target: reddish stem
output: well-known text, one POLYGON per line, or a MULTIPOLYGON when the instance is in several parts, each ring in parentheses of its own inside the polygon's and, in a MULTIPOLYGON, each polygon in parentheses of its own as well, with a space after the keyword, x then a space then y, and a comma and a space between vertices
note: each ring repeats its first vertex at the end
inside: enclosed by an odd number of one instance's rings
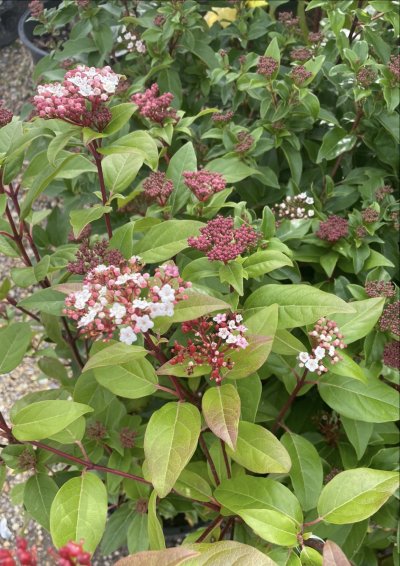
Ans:
POLYGON ((210 524, 199 537, 199 538, 194 542, 199 543, 205 540, 210 533, 223 521, 223 517, 219 514, 210 524))
POLYGON ((207 446, 205 441, 201 434, 200 433, 199 442, 200 446, 206 458, 208 463, 215 482, 217 486, 220 484, 220 480, 210 453, 207 446))
POLYGON ((282 425, 281 424, 287 412, 290 408, 297 396, 297 395, 305 383, 306 377, 308 373, 306 369, 303 375, 298 381, 294 389, 285 404, 282 408, 277 417, 272 428, 272 432, 276 432, 282 425))
POLYGON ((231 478, 231 470, 229 461, 226 450, 225 443, 221 438, 220 441, 221 447, 223 455, 223 456, 228 478, 231 478))

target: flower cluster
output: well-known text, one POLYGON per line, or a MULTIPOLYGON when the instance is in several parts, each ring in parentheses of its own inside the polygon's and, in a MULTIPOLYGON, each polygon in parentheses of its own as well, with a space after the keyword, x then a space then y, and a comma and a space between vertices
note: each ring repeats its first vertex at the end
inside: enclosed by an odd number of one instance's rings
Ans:
POLYGON ((247 152, 252 146, 254 142, 255 141, 253 136, 249 133, 244 131, 242 131, 238 133, 237 138, 238 142, 235 147, 235 152, 243 154, 247 152))
POLYGON ((13 113, 5 108, 3 107, 4 103, 4 101, 0 99, 0 127, 2 127, 6 125, 11 121, 13 117, 13 113))
POLYGON ((331 364, 336 364, 342 359, 337 350, 343 349, 347 346, 343 341, 344 336, 341 334, 339 329, 334 321, 322 317, 316 324, 311 332, 309 332, 313 346, 311 354, 307 352, 300 352, 298 358, 300 367, 304 367, 311 372, 315 372, 319 375, 328 371, 328 369, 323 361, 327 356, 331 364))
POLYGON ((159 91, 159 87, 157 83, 155 83, 143 93, 137 93, 132 95, 131 99, 139 108, 139 113, 143 116, 157 123, 162 124, 165 119, 169 118, 176 119, 176 110, 171 108, 170 105, 174 97, 172 93, 168 92, 158 96, 159 91))
POLYGON ((184 181, 186 185, 199 201, 204 202, 209 199, 213 195, 221 191, 226 188, 226 183, 225 179, 221 174, 203 169, 196 171, 187 171, 183 173, 184 181))
POLYGON ((162 27, 166 20, 165 16, 161 14, 157 14, 153 20, 154 25, 158 27, 162 27))
POLYGON ((217 123, 226 123, 230 121, 233 117, 235 112, 231 111, 224 112, 226 113, 220 112, 214 113, 212 116, 212 120, 217 123))
POLYGON ((394 79, 398 82, 400 81, 400 55, 392 55, 390 59, 390 61, 387 66, 394 79))
POLYGON ((386 306, 379 320, 379 324, 381 332, 385 332, 387 331, 400 336, 400 301, 398 300, 386 306))
POLYGON ((38 0, 33 0, 28 4, 28 8, 32 17, 33 18, 39 20, 43 14, 44 10, 44 5, 42 1, 38 0))
POLYGON ((285 27, 289 28, 293 28, 298 26, 299 22, 299 18, 294 16, 292 12, 288 12, 284 11, 279 13, 278 18, 279 22, 281 22, 285 27))
POLYGON ((91 566, 91 555, 83 550, 83 540, 78 545, 78 543, 70 541, 62 547, 55 551, 52 549, 49 550, 49 554, 53 555, 58 561, 58 566, 76 566, 74 565, 91 566))
POLYGON ((379 202, 383 201, 386 196, 391 194, 395 191, 394 190, 390 185, 384 185, 376 190, 375 195, 376 200, 379 202))
POLYGON ((311 49, 304 47, 294 48, 290 53, 290 58, 295 61, 300 61, 302 62, 311 59, 313 52, 311 49))
POLYGON ((62 83, 58 82, 38 86, 37 94, 33 98, 33 103, 39 116, 46 119, 59 118, 78 125, 94 127, 101 131, 107 125, 111 118, 111 112, 103 105, 116 91, 121 77, 113 72, 110 67, 98 68, 81 65, 67 72, 62 83))
POLYGON ((378 211, 373 208, 369 207, 361 211, 361 215, 364 222, 367 223, 373 223, 378 221, 380 216, 379 211, 378 211))
POLYGON ((330 215, 326 221, 320 223, 318 231, 316 232, 316 236, 319 238, 333 243, 348 235, 349 226, 347 220, 341 217, 334 215, 330 215))
POLYGON ((205 253, 210 261, 220 261, 227 263, 257 245, 260 237, 259 233, 253 228, 247 224, 243 224, 238 228, 234 229, 234 219, 231 217, 223 217, 219 215, 208 222, 205 227, 200 229, 200 236, 196 237, 192 237, 188 239, 189 246, 205 253))
POLYGON ((383 363, 388 366, 398 370, 400 369, 400 342, 395 340, 387 343, 384 348, 383 355, 383 363))
POLYGON ((108 242, 104 239, 97 242, 91 247, 89 238, 90 232, 82 238, 82 242, 77 252, 75 261, 68 263, 67 270, 71 273, 82 275, 102 264, 111 265, 119 265, 125 261, 119 250, 108 248, 108 242))
POLYGON ((11 551, 4 549, 0 549, 0 566, 17 566, 18 563, 24 566, 37 566, 37 551, 35 546, 29 548, 27 540, 18 536, 16 539, 16 546, 15 555, 18 560, 18 562, 14 559, 13 554, 11 551))
POLYGON ((321 42, 323 38, 323 34, 320 32, 310 32, 308 35, 308 41, 311 43, 319 43, 321 42))
POLYGON ((362 87, 366 88, 368 87, 376 81, 377 76, 376 72, 372 69, 368 67, 361 67, 357 73, 357 81, 362 87))
POLYGON ((271 57, 267 56, 260 56, 257 65, 257 73, 262 75, 266 77, 270 77, 274 74, 277 69, 279 65, 277 60, 271 57))
POLYGON ((166 179, 166 174, 163 172, 153 172, 143 183, 144 194, 147 200, 152 201, 156 201, 162 207, 166 205, 168 199, 174 188, 173 181, 166 179))
POLYGON ((296 65, 292 70, 290 74, 291 77, 295 85, 299 86, 301 85, 308 79, 312 76, 312 73, 306 69, 303 65, 296 65))
POLYGON ((245 349, 249 344, 243 334, 248 330, 242 323, 242 316, 238 314, 229 314, 221 313, 212 318, 208 317, 202 317, 198 319, 182 323, 182 332, 194 334, 185 347, 176 341, 172 350, 175 355, 169 363, 173 365, 180 363, 187 364, 186 370, 188 375, 192 375, 196 366, 203 365, 211 365, 211 379, 219 383, 223 378, 223 369, 228 370, 234 368, 234 363, 229 357, 229 353, 233 350, 245 349))
POLYGON ((82 290, 70 294, 65 301, 66 307, 64 314, 76 321, 81 335, 97 340, 101 338, 106 341, 112 338, 117 331, 119 340, 126 344, 131 344, 137 340, 137 333, 146 332, 154 326, 153 319, 160 316, 172 316, 174 312, 174 305, 188 296, 184 294, 186 288, 190 287, 190 283, 184 283, 179 274, 178 268, 172 264, 167 264, 156 268, 153 278, 149 273, 141 273, 143 265, 138 255, 133 257, 118 266, 99 265, 88 273, 84 279, 82 290))
POLYGON ((365 291, 368 296, 372 298, 383 297, 389 298, 395 296, 395 290, 394 286, 392 282, 388 282, 381 280, 377 280, 373 281, 365 283, 365 291))
POLYGON ((80 8, 84 9, 88 7, 90 3, 90 0, 75 0, 76 5, 80 8))
POLYGON ((146 53, 146 46, 144 42, 140 39, 138 39, 137 35, 127 30, 125 24, 121 29, 121 34, 117 38, 117 42, 122 45, 130 52, 135 51, 142 54, 146 53))
POLYGON ((137 433, 135 430, 131 430, 129 427, 125 427, 120 430, 119 435, 119 439, 123 448, 133 448, 135 444, 137 433))
POLYGON ((297 219, 310 218, 314 216, 314 211, 313 207, 314 203, 314 199, 303 192, 298 195, 293 196, 287 196, 283 202, 275 205, 274 208, 276 217, 281 218, 297 219))

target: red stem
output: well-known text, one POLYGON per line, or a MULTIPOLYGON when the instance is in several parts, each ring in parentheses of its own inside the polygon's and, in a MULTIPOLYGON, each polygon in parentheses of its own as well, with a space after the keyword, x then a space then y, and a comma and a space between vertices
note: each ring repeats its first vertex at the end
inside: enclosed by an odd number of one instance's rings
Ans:
POLYGON ((229 461, 226 450, 225 444, 223 440, 221 438, 220 440, 221 447, 223 455, 223 456, 228 478, 231 478, 231 470, 229 461))
MULTIPOLYGON (((101 192, 102 198, 102 202, 104 206, 107 204, 107 194, 102 167, 102 155, 97 152, 96 142, 94 141, 93 143, 88 145, 89 149, 91 152, 94 158, 98 173, 99 181, 101 192)), ((105 213, 104 215, 108 238, 111 239, 113 235, 109 213, 105 213)))
POLYGON ((220 480, 210 453, 207 446, 205 441, 201 434, 200 433, 199 442, 200 446, 206 458, 208 463, 215 482, 217 486, 220 484, 220 480))
POLYGON ((6 299, 11 305, 22 312, 26 314, 35 320, 40 323, 41 322, 39 317, 33 313, 23 307, 18 306, 17 301, 16 303, 15 299, 8 295, 7 295, 6 299))
POLYGON ((223 521, 223 517, 219 514, 210 524, 195 542, 199 543, 205 540, 210 533, 223 521))
POLYGON ((297 396, 297 395, 305 383, 306 377, 309 371, 306 369, 302 377, 298 381, 294 389, 285 404, 282 408, 277 417, 272 428, 272 432, 276 432, 281 426, 281 423, 287 412, 293 403, 297 396))

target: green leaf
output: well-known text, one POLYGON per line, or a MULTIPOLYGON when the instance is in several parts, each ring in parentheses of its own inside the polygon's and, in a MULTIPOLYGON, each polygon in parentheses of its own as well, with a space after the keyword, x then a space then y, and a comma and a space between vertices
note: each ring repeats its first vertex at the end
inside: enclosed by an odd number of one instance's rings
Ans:
POLYGON ((361 422, 347 417, 341 416, 341 423, 350 442, 354 448, 356 452, 358 460, 360 460, 364 454, 367 447, 373 431, 374 425, 371 423, 361 422))
POLYGON ((169 198, 169 202, 172 214, 176 214, 188 201, 191 193, 184 183, 183 173, 187 171, 197 171, 197 157, 192 142, 186 142, 173 156, 170 161, 166 174, 167 178, 172 180, 175 188, 169 198))
POLYGON ((127 533, 127 538, 128 550, 130 553, 134 553, 147 550, 149 548, 148 525, 148 518, 147 514, 137 514, 133 518, 129 525, 127 533))
POLYGON ((342 376, 336 375, 326 375, 321 381, 318 386, 321 397, 329 406, 340 414, 351 419, 355 419, 364 422, 378 423, 396 421, 398 418, 398 394, 394 389, 377 379, 368 377, 366 383, 342 376))
POLYGON ((60 151, 67 145, 71 138, 80 134, 80 127, 76 126, 69 127, 71 128, 57 134, 50 142, 48 146, 47 153, 47 157, 51 165, 55 165, 57 156, 58 156, 60 151))
POLYGON ((179 302, 175 307, 174 313, 172 317, 168 319, 172 322, 182 322, 195 319, 218 310, 226 310, 231 308, 226 302, 211 296, 205 294, 193 292, 189 290, 186 294, 188 295, 188 299, 179 302))
POLYGON ((284 141, 281 146, 281 148, 289 165, 290 171, 294 182, 298 185, 300 184, 302 173, 303 167, 303 163, 302 159, 301 152, 293 147, 288 141, 284 141))
MULTIPOLYGON (((127 504, 123 504, 111 514, 107 522, 106 528, 100 546, 100 551, 102 555, 108 555, 114 552, 126 543, 127 533, 127 525, 131 524, 137 514, 135 509, 133 509, 127 504)), ((145 518, 147 523, 147 515, 143 515, 145 518)))
POLYGON ((188 247, 187 239, 191 236, 197 236, 204 224, 193 220, 168 220, 151 228, 145 235, 134 247, 135 253, 140 255, 145 263, 157 263, 171 258, 184 249, 188 247))
POLYGON ((106 156, 101 161, 106 188, 114 193, 119 193, 123 191, 132 183, 143 164, 144 160, 143 152, 132 150, 127 153, 118 153, 106 156))
POLYGON ((33 403, 23 408, 14 415, 12 419, 13 427, 12 426, 13 434, 19 441, 40 440, 53 435, 61 431, 81 416, 94 410, 87 405, 70 401, 58 400, 47 400, 33 403))
POLYGON ((245 303, 245 309, 248 310, 264 306, 268 306, 275 303, 279 305, 279 313, 278 328, 292 328, 314 323, 318 318, 334 313, 351 313, 355 312, 352 306, 336 296, 307 285, 282 285, 270 284, 262 287, 253 292, 245 303))
POLYGON ((255 253, 245 259, 243 265, 249 277, 257 277, 275 270, 286 265, 293 266, 292 261, 287 256, 280 252, 267 250, 263 250, 255 253))
POLYGON ((340 127, 335 126, 326 133, 323 138, 322 144, 319 150, 317 158, 317 163, 321 163, 323 159, 330 160, 334 159, 343 153, 350 151, 354 146, 357 140, 356 134, 349 134, 347 131, 340 127))
POLYGON ((230 379, 241 379, 257 371, 265 362, 267 360, 272 348, 273 340, 273 336, 245 335, 249 345, 244 349, 234 351, 230 354, 230 358, 234 364, 233 369, 227 371, 225 375, 230 379))
POLYGON ((349 524, 361 521, 371 516, 378 511, 381 507, 397 489, 399 484, 399 473, 365 468, 358 468, 338 473, 324 488, 318 502, 318 513, 326 522, 336 524, 349 524))
POLYGON ((53 500, 50 513, 50 530, 54 545, 58 548, 70 541, 78 541, 83 540, 83 546, 86 551, 93 553, 101 538, 105 527, 107 512, 107 492, 103 483, 94 473, 86 472, 80 476, 73 478, 64 483, 53 500))
POLYGON ((128 223, 115 230, 111 239, 109 243, 110 248, 119 250, 121 252, 125 259, 130 259, 133 254, 133 235, 135 226, 135 222, 128 222, 128 223))
POLYGON ((96 205, 88 209, 76 210, 70 211, 70 219, 74 235, 76 239, 84 228, 89 224, 94 221, 99 219, 106 213, 110 212, 113 208, 109 206, 96 205))
POLYGON ((123 103, 114 106, 110 108, 111 112, 112 118, 103 131, 103 134, 110 135, 118 131, 125 125, 136 110, 136 106, 131 102, 123 103))
POLYGON ((339 313, 335 315, 335 321, 340 329, 345 338, 345 342, 349 344, 366 336, 374 327, 381 315, 385 302, 385 297, 379 297, 377 298, 370 298, 365 300, 357 301, 350 303, 355 312, 354 314, 339 313))
POLYGON ((99 351, 90 356, 90 358, 84 367, 82 373, 95 368, 110 366, 113 366, 119 364, 125 364, 146 356, 147 351, 143 347, 130 345, 119 342, 107 346, 99 351))
POLYGON ((210 486, 205 479, 198 474, 187 469, 183 470, 175 484, 174 491, 187 498, 205 502, 212 500, 212 494, 210 486))
POLYGON ((98 383, 115 394, 130 399, 138 399, 150 395, 156 391, 156 385, 158 382, 157 376, 153 367, 144 357, 143 359, 136 359, 127 363, 119 363, 112 366, 103 366, 94 368, 94 374, 98 383))
POLYGON ((241 409, 239 394, 233 385, 228 384, 223 385, 211 388, 206 391, 202 399, 202 409, 204 418, 209 428, 217 437, 221 439, 233 450, 235 450, 238 433, 238 428, 241 409))
POLYGON ((204 278, 213 277, 217 277, 219 273, 219 266, 218 262, 211 262, 207 257, 203 257, 192 261, 185 266, 182 273, 182 278, 186 281, 190 281, 194 282, 204 278))
POLYGON ((163 550, 152 550, 144 552, 140 552, 121 559, 114 566, 176 566, 183 562, 180 561, 188 558, 199 556, 199 553, 182 546, 180 547, 170 548, 163 550))
POLYGON ((296 338, 286 330, 282 329, 276 332, 272 348, 272 352, 283 355, 291 355, 297 356, 298 352, 304 351, 304 345, 296 338))
POLYGON ((246 475, 241 475, 232 478, 223 480, 215 490, 214 495, 217 501, 232 514, 236 514, 247 509, 272 510, 281 513, 292 520, 299 527, 303 521, 303 514, 299 501, 295 496, 287 487, 275 480, 269 478, 246 475))
POLYGON ((148 524, 147 522, 148 531, 149 545, 151 550, 160 550, 166 548, 162 527, 160 522, 157 516, 157 493, 155 489, 151 494, 149 499, 148 508, 148 524))
POLYGON ((47 530, 50 530, 50 510, 52 502, 58 491, 58 487, 55 481, 46 474, 42 473, 37 473, 28 479, 26 483, 23 496, 24 500, 24 505, 27 511, 32 517, 36 521, 47 530))
POLYGON ((307 61, 304 65, 304 66, 308 71, 312 73, 312 76, 307 79, 303 82, 301 86, 304 87, 311 83, 322 67, 323 64, 325 60, 325 56, 324 55, 320 55, 316 57, 307 61))
POLYGON ((352 360, 353 359, 343 352, 341 352, 340 355, 342 360, 336 364, 329 364, 329 371, 333 374, 352 378, 366 383, 367 379, 362 367, 352 360))
POLYGON ((308 511, 315 508, 322 488, 323 480, 323 471, 322 462, 316 449, 307 439, 292 432, 287 432, 282 436, 281 441, 282 445, 286 448, 292 462, 292 466, 289 473, 295 494, 301 503, 303 510, 308 511))
POLYGON ((267 541, 277 545, 291 547, 297 545, 297 536, 299 533, 299 528, 293 520, 281 513, 273 510, 257 509, 247 509, 249 510, 239 512, 239 516, 244 520, 247 525, 251 527, 256 534, 267 541))
MULTIPOLYGON (((323 566, 323 558, 321 554, 315 549, 311 547, 304 546, 301 552, 300 557, 301 562, 302 566, 323 566)), ((336 565, 339 566, 341 565, 336 565)))
POLYGON ((116 153, 122 154, 125 153, 138 152, 142 154, 144 162, 153 170, 156 170, 158 166, 158 149, 156 141, 152 138, 148 132, 139 130, 137 130, 117 139, 112 145, 104 147, 100 151, 102 154, 109 155, 116 153))
POLYGON ((254 422, 256 417, 257 412, 261 397, 262 387, 261 381, 257 373, 244 379, 240 379, 235 382, 241 401, 241 420, 252 422, 254 422))
POLYGON ((244 163, 237 157, 224 157, 222 158, 218 158, 211 161, 207 164, 207 170, 213 171, 223 175, 227 183, 236 183, 250 176, 259 173, 256 169, 250 167, 244 163))
POLYGON ((86 427, 86 421, 84 417, 80 417, 67 426, 61 431, 53 435, 49 436, 50 440, 57 442, 61 444, 72 444, 77 441, 81 441, 84 435, 86 427))
POLYGON ((271 432, 259 425, 243 421, 240 421, 236 449, 227 448, 228 455, 236 462, 252 472, 261 474, 272 473, 287 473, 291 467, 291 463, 289 455, 285 448, 271 432))
POLYGON ((241 264, 235 261, 233 261, 226 264, 221 265, 219 271, 219 275, 221 283, 227 282, 240 296, 243 295, 243 279, 246 273, 243 268, 241 264))
POLYGON ((250 334, 262 335, 271 337, 275 336, 278 319, 278 304, 274 304, 267 307, 262 307, 251 312, 250 317, 245 315, 244 322, 250 334))
POLYGON ((200 431, 200 414, 196 407, 188 403, 171 402, 154 412, 150 419, 145 433, 144 444, 145 455, 151 481, 159 497, 164 497, 170 492, 178 478, 195 451, 200 431))
POLYGON ((37 310, 40 312, 60 316, 65 306, 65 294, 51 288, 47 288, 42 290, 37 291, 31 295, 19 301, 18 305, 26 308, 30 310, 37 310))
POLYGON ((32 335, 30 325, 27 323, 22 323, 16 322, 0 329, 0 374, 4 374, 10 372, 18 366, 22 360, 30 343, 32 335))

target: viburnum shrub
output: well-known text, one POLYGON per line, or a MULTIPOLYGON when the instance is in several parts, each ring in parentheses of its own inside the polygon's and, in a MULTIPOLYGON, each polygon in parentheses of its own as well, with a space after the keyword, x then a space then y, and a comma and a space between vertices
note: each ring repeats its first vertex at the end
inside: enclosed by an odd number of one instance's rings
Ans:
MULTIPOLYGON (((10 277, 1 277, 0 374, 12 372, 26 356, 51 381, 48 389, 26 394, 0 417, 1 479, 10 468, 17 481, 12 500, 22 505, 24 514, 49 530, 55 548, 43 560, 61 564, 89 564, 95 550, 106 556, 119 548, 130 553, 119 565, 168 564, 254 564, 258 566, 385 565, 398 563, 395 492, 398 485, 399 298, 398 279, 398 148, 399 56, 397 52, 398 1, 298 1, 293 9, 277 1, 124 1, 64 0, 56 9, 30 3, 38 34, 60 33, 68 21, 70 37, 37 65, 38 87, 23 121, 0 105, 0 251, 15 261, 10 277), (170 526, 181 528, 183 545, 168 550, 170 526)), ((42 558, 1 518, 0 536, 20 537, 0 552, 0 564, 34 564, 42 558)))

